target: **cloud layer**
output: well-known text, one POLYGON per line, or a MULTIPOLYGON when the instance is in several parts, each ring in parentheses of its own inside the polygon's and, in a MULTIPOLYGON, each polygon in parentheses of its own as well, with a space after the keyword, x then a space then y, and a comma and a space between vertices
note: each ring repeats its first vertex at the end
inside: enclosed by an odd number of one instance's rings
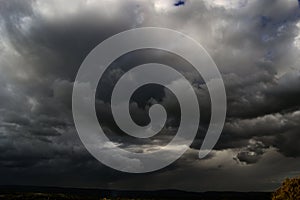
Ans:
POLYGON ((285 177, 299 174, 300 138, 300 68, 300 26, 298 5, 296 0, 232 0, 228 1, 216 0, 188 0, 185 6, 175 7, 172 0, 155 0, 151 1, 135 0, 126 1, 110 0, 100 1, 88 0, 61 1, 57 0, 11 0, 0 2, 0 184, 56 185, 63 186, 114 188, 119 189, 158 189, 173 188, 197 191, 214 190, 271 190, 285 177), (121 132, 113 120, 109 106, 109 97, 114 84, 128 68, 148 61, 155 61, 171 65, 182 72, 193 85, 201 104, 201 122, 198 136, 188 152, 180 159, 170 166, 158 172, 142 175, 133 175, 117 172, 104 166, 92 157, 81 144, 74 127, 71 110, 71 98, 73 82, 79 67, 85 57, 97 44, 116 33, 129 29, 143 26, 154 26, 170 28, 186 33, 202 44, 215 61, 224 79, 228 101, 228 110, 226 123, 221 137, 213 152, 206 159, 198 160, 197 154, 209 122, 210 101, 205 84, 188 63, 166 52, 154 51, 135 52, 124 56, 112 64, 105 79, 101 79, 99 86, 106 88, 97 97, 96 109, 105 118, 98 121, 104 126, 109 137, 121 146, 136 152, 147 151, 165 144, 176 134, 180 115, 178 103, 173 94, 165 88, 156 86, 148 86, 137 91, 133 97, 130 105, 133 118, 138 124, 145 125, 149 121, 148 110, 151 105, 157 102, 163 104, 168 112, 168 120, 164 130, 152 139, 146 140, 136 140, 121 132))

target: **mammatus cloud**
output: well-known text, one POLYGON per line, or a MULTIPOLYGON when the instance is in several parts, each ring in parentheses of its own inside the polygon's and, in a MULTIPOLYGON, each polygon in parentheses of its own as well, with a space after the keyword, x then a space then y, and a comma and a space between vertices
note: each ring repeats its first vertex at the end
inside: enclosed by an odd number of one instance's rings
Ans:
MULTIPOLYGON (((190 0, 183 6, 173 6, 174 1, 150 1, 134 0, 128 1, 108 0, 104 1, 82 0, 69 1, 47 0, 12 0, 0 2, 0 146, 1 153, 0 166, 1 184, 25 184, 121 188, 157 189, 174 188, 199 191, 210 190, 267 190, 276 187, 283 177, 298 174, 300 151, 298 145, 300 85, 299 10, 296 0, 257 0, 207 1, 190 0), (219 142, 210 156, 202 160, 197 160, 197 153, 208 125, 210 103, 206 86, 203 82, 184 61, 168 59, 164 62, 174 66, 183 71, 185 76, 192 82, 204 112, 198 137, 185 156, 169 167, 156 173, 134 176, 117 172, 102 165, 88 154, 78 138, 71 115, 71 92, 76 73, 85 56, 99 43, 112 35, 124 30, 145 26, 154 26, 170 28, 186 33, 201 43, 211 55, 222 73, 228 98, 228 115, 226 124, 219 142), (148 181, 147 188, 142 184, 146 177, 148 181), (230 178, 231 182, 224 181, 230 178)), ((151 87, 139 91, 159 91, 154 98, 136 93, 131 105, 132 118, 143 125, 148 119, 147 110, 155 101, 165 105, 170 115, 164 132, 151 140, 140 142, 127 137, 113 124, 106 95, 98 97, 96 105, 98 112, 105 113, 106 119, 99 122, 106 126, 107 135, 124 148, 137 152, 150 150, 168 142, 176 132, 178 124, 178 103, 167 89, 151 87)), ((126 70, 126 63, 138 64, 140 59, 150 59, 151 55, 161 62, 164 57, 173 58, 162 52, 144 52, 126 56, 114 65, 103 82, 107 87, 107 95, 115 82, 126 70)))

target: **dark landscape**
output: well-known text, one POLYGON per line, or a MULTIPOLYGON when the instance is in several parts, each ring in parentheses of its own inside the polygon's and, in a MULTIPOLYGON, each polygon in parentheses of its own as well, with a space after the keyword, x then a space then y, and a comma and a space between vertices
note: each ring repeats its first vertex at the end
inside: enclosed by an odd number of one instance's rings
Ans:
POLYGON ((79 200, 114 199, 180 199, 215 200, 266 200, 271 199, 271 192, 205 192, 201 193, 193 192, 188 192, 177 190, 170 190, 148 191, 135 191, 113 190, 91 189, 68 188, 50 187, 17 186, 0 186, 0 199, 11 200, 13 199, 20 200, 61 200, 79 200))

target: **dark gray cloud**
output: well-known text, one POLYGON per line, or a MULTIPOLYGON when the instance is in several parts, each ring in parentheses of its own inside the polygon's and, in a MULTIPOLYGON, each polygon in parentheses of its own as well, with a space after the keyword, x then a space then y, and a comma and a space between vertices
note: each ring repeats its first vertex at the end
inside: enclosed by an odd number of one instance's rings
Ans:
POLYGON ((298 143, 300 123, 299 105, 300 99, 300 63, 299 59, 300 47, 300 25, 297 1, 287 0, 255 0, 251 1, 237 0, 226 1, 218 0, 188 1, 186 5, 181 7, 174 7, 171 0, 140 1, 136 0, 127 1, 109 0, 105 3, 92 0, 63 1, 55 0, 2 0, 0 6, 0 184, 24 184, 72 186, 81 187, 101 187, 123 189, 156 189, 173 188, 198 191, 211 190, 268 190, 274 188, 286 176, 298 174, 300 150, 298 143), (169 115, 168 122, 162 133, 150 140, 140 141, 126 136, 116 126, 112 118, 109 104, 110 94, 114 84, 129 67, 153 60, 171 65, 183 73, 193 85, 201 104, 202 118, 198 135, 190 150, 179 160, 167 168, 160 171, 143 175, 133 175, 117 172, 104 166, 97 161, 85 150, 78 137, 72 120, 71 105, 72 86, 78 69, 85 56, 99 43, 110 36, 124 30, 143 26, 155 26, 171 28, 181 31, 193 37, 203 45, 211 55, 222 73, 227 91, 228 105, 227 119, 224 130, 214 151, 206 159, 198 160, 197 154, 209 122, 210 112, 210 102, 206 87, 202 80, 185 61, 164 52, 146 51, 127 55, 114 62, 99 86, 103 86, 102 95, 98 96, 96 106, 98 113, 106 117, 99 122, 104 125, 107 135, 123 147, 136 152, 146 151, 168 142, 176 132, 180 115, 177 101, 172 93, 166 89, 153 86, 140 89, 132 98, 131 111, 134 120, 140 124, 145 124, 149 121, 148 110, 153 103, 159 102, 166 107, 169 115))

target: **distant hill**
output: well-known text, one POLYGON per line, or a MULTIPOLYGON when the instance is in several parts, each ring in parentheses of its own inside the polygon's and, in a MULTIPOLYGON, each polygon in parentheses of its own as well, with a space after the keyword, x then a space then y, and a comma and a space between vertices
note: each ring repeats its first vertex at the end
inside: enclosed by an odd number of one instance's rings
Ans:
POLYGON ((189 200, 187 199, 208 200, 270 200, 271 193, 267 192, 205 192, 201 193, 195 192, 188 192, 177 190, 169 190, 147 191, 134 191, 114 190, 92 189, 69 188, 51 187, 20 186, 0 186, 0 199, 20 199, 24 200, 31 199, 50 199, 60 200, 69 199, 79 200, 81 199, 88 200, 104 198, 115 199, 180 199, 189 200))

